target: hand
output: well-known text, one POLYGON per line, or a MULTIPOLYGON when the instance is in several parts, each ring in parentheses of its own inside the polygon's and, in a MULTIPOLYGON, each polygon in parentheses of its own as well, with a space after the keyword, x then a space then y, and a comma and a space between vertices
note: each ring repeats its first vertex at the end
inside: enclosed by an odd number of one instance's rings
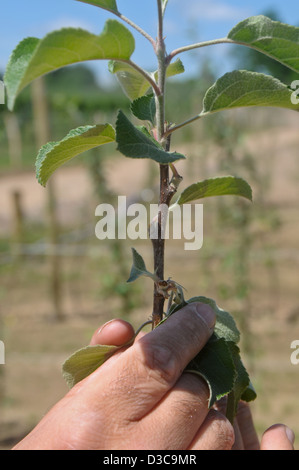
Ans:
MULTIPOLYGON (((197 376, 181 372, 187 364, 202 348, 212 333, 215 320, 214 313, 206 304, 191 304, 169 318, 166 329, 165 324, 148 334, 140 334, 131 348, 121 350, 90 376, 75 386, 42 420, 31 433, 13 449, 31 450, 44 449, 153 449, 223 450, 233 448, 251 450, 255 449, 270 450, 279 449, 292 450, 293 432, 283 425, 274 425, 265 432, 260 447, 254 427, 249 407, 241 402, 233 429, 223 413, 225 413, 224 403, 218 403, 216 409, 208 410, 207 405, 209 394, 206 383, 197 376)), ((90 344, 106 344, 121 345, 131 340, 135 333, 130 324, 121 320, 112 320, 95 332, 90 344)))
POLYGON ((260 449, 263 450, 294 450, 294 446, 295 437, 294 433, 291 429, 286 426, 282 424, 275 424, 266 430, 262 437, 260 449))
MULTIPOLYGON (((150 450, 161 449, 230 449, 234 441, 234 433, 231 424, 218 410, 208 410, 209 391, 205 381, 196 375, 182 372, 188 363, 205 345, 212 333, 215 322, 215 314, 208 305, 192 303, 171 316, 164 324, 147 334, 139 336, 131 347, 122 349, 108 360, 98 369, 71 389, 44 417, 31 433, 22 440, 14 449, 30 450, 47 449, 105 449, 109 450, 134 449, 150 450)), ((115 320, 108 323, 93 335, 91 344, 109 344, 120 345, 130 340, 135 334, 130 324, 121 320, 115 320)))
MULTIPOLYGON (((261 439, 261 443, 259 443, 258 437, 254 425, 250 408, 248 403, 240 402, 238 407, 238 411, 234 423, 235 441, 233 447, 234 450, 293 450, 295 436, 292 430, 283 424, 276 424, 267 429, 264 433, 261 439)), ((223 399, 217 403, 215 407, 220 412, 225 413, 226 404, 226 400, 223 399)))

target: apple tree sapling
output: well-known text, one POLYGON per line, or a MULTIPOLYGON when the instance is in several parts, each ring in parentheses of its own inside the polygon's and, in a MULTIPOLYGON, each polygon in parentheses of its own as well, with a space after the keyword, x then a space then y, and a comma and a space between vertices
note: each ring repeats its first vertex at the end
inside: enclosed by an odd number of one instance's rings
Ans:
MULTIPOLYGON (((157 0, 155 8, 157 13, 157 38, 153 37, 119 11, 116 0, 78 0, 110 12, 114 18, 108 19, 101 34, 96 35, 82 29, 66 28, 49 33, 42 39, 31 37, 24 39, 13 52, 9 61, 4 78, 7 92, 9 109, 13 110, 17 95, 34 80, 59 68, 80 62, 94 60, 107 60, 110 72, 116 76, 124 92, 131 101, 131 113, 142 122, 139 127, 120 109, 115 124, 105 123, 83 126, 72 130, 59 142, 49 142, 40 149, 36 162, 36 173, 38 181, 44 186, 57 168, 79 154, 102 145, 116 142, 118 151, 126 157, 151 159, 157 163, 160 173, 159 206, 170 208, 212 196, 233 195, 252 200, 252 193, 249 184, 241 178, 232 176, 213 178, 193 183, 179 192, 183 178, 177 171, 176 162, 187 157, 171 149, 171 136, 182 128, 217 112, 242 107, 265 106, 299 111, 299 103, 293 100, 294 90, 274 77, 253 71, 237 70, 227 73, 216 81, 207 91, 204 97, 201 112, 183 122, 173 122, 173 118, 166 115, 166 86, 168 77, 183 73, 185 69, 180 57, 192 50, 219 44, 236 44, 254 49, 299 73, 299 28, 275 21, 263 16, 250 17, 239 23, 223 38, 187 45, 168 53, 164 35, 164 16, 167 8, 171 8, 171 0, 157 0), (157 59, 157 70, 150 73, 131 59, 135 47, 135 39, 131 30, 145 38, 153 49, 157 59)), ((178 281, 165 276, 164 258, 165 242, 163 228, 167 215, 160 209, 152 224, 157 224, 158 237, 152 239, 154 272, 148 271, 141 255, 132 247, 133 265, 128 281, 132 282, 141 276, 147 276, 153 280, 153 308, 151 321, 152 328, 156 328, 187 303, 198 301, 209 304, 215 311, 217 319, 214 333, 204 349, 192 361, 186 369, 206 378, 210 391, 209 406, 223 396, 227 396, 227 416, 233 422, 239 400, 252 401, 256 395, 240 356, 239 344, 240 336, 234 320, 228 312, 219 308, 214 300, 201 296, 185 299, 183 289, 178 281)), ((63 365, 63 374, 71 387, 97 368, 116 351, 119 347, 98 345, 83 348, 73 354, 63 365)), ((136 8, 143 8, 137 1, 136 8)))

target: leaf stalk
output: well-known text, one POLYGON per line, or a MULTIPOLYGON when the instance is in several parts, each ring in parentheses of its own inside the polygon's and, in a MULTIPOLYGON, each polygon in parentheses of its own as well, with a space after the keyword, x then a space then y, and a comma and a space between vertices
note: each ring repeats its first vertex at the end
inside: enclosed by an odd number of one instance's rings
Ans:
POLYGON ((119 18, 125 22, 143 36, 151 43, 154 48, 155 46, 155 40, 145 31, 138 25, 136 24, 131 20, 119 12, 117 12, 110 10, 113 13, 119 18))
POLYGON ((169 137, 172 133, 200 119, 204 114, 199 114, 179 124, 168 128, 164 133, 163 137, 165 138, 169 137))
POLYGON ((235 44, 236 42, 226 37, 217 39, 205 41, 181 47, 174 50, 168 55, 167 60, 169 64, 173 58, 177 55, 181 53, 208 46, 213 45, 228 43, 235 44))

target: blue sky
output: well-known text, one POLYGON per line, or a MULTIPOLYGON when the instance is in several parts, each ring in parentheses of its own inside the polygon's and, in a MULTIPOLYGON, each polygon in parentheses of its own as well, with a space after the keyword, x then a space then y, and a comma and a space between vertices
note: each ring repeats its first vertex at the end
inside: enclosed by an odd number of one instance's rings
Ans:
MULTIPOLYGON (((167 48, 168 52, 177 47, 191 43, 226 36, 228 32, 236 23, 249 16, 259 14, 269 9, 275 9, 282 21, 295 25, 299 25, 299 5, 298 0, 251 0, 246 1, 228 0, 169 0, 165 21, 165 31, 167 48)), ((1 11, 0 46, 0 70, 4 70, 10 54, 19 41, 28 36, 42 37, 50 31, 66 26, 81 27, 95 33, 100 33, 106 20, 111 14, 93 6, 85 4, 75 0, 10 0, 3 2, 1 11)), ((142 26, 146 31, 155 37, 156 31, 156 0, 117 0, 118 8, 123 14, 142 26)), ((219 74, 233 69, 228 55, 230 47, 222 45, 202 49, 194 53, 186 53, 181 56, 187 70, 197 70, 199 65, 208 52, 219 74)), ((133 56, 134 60, 142 66, 151 69, 155 67, 155 59, 150 45, 142 38, 133 56)), ((99 80, 107 81, 106 63, 98 65, 96 69, 99 74, 99 80)))

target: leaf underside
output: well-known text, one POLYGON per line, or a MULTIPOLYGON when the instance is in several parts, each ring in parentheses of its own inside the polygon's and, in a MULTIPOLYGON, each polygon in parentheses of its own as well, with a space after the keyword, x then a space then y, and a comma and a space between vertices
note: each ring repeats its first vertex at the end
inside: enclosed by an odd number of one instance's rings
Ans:
MULTIPOLYGON (((109 62, 108 67, 110 73, 115 74, 120 85, 122 87, 123 91, 131 101, 135 100, 141 97, 147 93, 150 87, 148 80, 137 70, 127 63, 121 62, 115 60, 109 62)), ((170 64, 167 69, 166 74, 167 78, 180 74, 184 73, 185 69, 180 59, 178 59, 170 64)), ((157 72, 154 72, 152 75, 157 82, 157 72)))
POLYGON ((118 81, 123 91, 130 100, 134 100, 146 94, 150 86, 148 81, 146 80, 144 76, 131 66, 129 64, 117 61, 109 61, 108 68, 111 74, 115 74, 118 81))
POLYGON ((72 354, 63 364, 62 369, 63 376, 70 388, 71 388, 77 383, 85 378, 92 373, 117 351, 120 349, 120 346, 102 345, 96 345, 92 346, 88 346, 81 349, 72 354))

